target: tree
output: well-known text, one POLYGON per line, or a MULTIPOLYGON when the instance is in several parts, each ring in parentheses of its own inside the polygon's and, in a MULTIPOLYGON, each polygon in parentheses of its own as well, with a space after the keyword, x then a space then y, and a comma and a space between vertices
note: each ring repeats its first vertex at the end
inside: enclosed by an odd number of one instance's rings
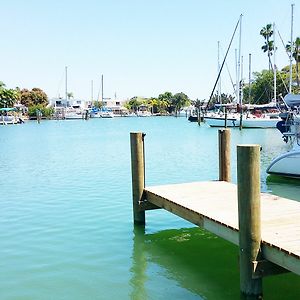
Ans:
POLYGON ((171 110, 171 106, 173 95, 172 93, 167 91, 168 92, 162 93, 164 94, 159 94, 158 99, 161 105, 161 107, 164 107, 164 109, 169 111, 170 114, 171 110))
POLYGON ((270 40, 273 34, 273 31, 272 24, 268 24, 260 30, 260 35, 262 35, 264 37, 265 41, 264 45, 260 48, 265 52, 263 53, 267 52, 269 64, 269 72, 272 68, 272 64, 271 59, 272 52, 274 49, 274 41, 270 40))
POLYGON ((178 112, 179 111, 184 107, 190 105, 190 100, 187 95, 181 92, 175 94, 172 99, 172 104, 175 108, 175 112, 176 116, 178 112))
POLYGON ((142 105, 143 102, 138 97, 134 97, 130 99, 125 105, 125 107, 133 111, 137 111, 139 106, 142 105))
POLYGON ((73 92, 68 92, 67 95, 68 100, 71 100, 69 99, 74 98, 73 92))
POLYGON ((0 107, 13 107, 16 102, 19 98, 19 94, 18 90, 14 89, 7 89, 5 88, 5 84, 2 82, 0 82, 0 107))
POLYGON ((28 107, 31 106, 40 104, 43 106, 47 106, 48 104, 48 98, 46 94, 42 89, 38 88, 34 88, 30 91, 27 89, 22 89, 20 93, 21 93, 20 99, 21 103, 22 104, 28 107))
POLYGON ((290 41, 286 46, 286 49, 290 56, 291 55, 293 57, 296 63, 296 74, 297 86, 299 89, 300 85, 299 72, 300 54, 300 37, 297 37, 294 43, 293 41, 293 44, 290 41), (291 47, 293 45, 293 52, 291 53, 292 50, 291 47))
MULTIPOLYGON (((251 98, 249 97, 250 93, 249 91, 250 89, 249 84, 243 88, 243 95, 244 103, 260 104, 264 104, 268 103, 273 99, 274 95, 274 73, 268 70, 264 70, 260 72, 254 72, 254 79, 251 85, 251 98)), ((276 86, 277 94, 282 94, 283 96, 287 93, 286 90, 286 86, 288 73, 283 70, 276 72, 276 82, 277 82, 276 86)))

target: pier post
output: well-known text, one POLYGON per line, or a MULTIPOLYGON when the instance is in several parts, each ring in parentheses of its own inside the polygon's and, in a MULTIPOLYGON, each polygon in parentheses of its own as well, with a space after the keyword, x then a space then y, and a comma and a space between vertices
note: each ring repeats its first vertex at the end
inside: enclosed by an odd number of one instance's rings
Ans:
POLYGON ((261 255, 260 246, 261 242, 260 191, 260 145, 237 145, 237 172, 238 194, 239 233, 240 279, 240 285, 241 295, 247 299, 262 299, 262 278, 258 278, 254 279, 253 272, 253 264, 259 260, 261 255))
POLYGON ((227 128, 227 120, 228 118, 227 107, 225 107, 225 121, 224 119, 225 122, 224 127, 227 128))
POLYGON ((133 207, 133 216, 135 224, 140 224, 145 225, 145 211, 140 210, 140 202, 142 199, 145 183, 145 173, 144 150, 144 138, 145 134, 140 132, 130 132, 131 154, 131 159, 132 181, 132 185, 133 207))
POLYGON ((219 147, 219 180, 221 181, 225 181, 230 182, 231 178, 230 171, 230 131, 229 129, 219 129, 218 133, 219 147))

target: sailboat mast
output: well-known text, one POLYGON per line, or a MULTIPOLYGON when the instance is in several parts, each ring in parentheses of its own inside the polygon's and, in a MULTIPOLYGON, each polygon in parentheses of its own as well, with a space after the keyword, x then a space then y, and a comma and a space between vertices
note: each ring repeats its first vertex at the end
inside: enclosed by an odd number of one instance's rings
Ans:
POLYGON ((103 100, 104 102, 103 91, 103 75, 102 73, 101 80, 101 94, 102 108, 104 103, 103 100))
POLYGON ((93 106, 93 80, 91 80, 91 106, 93 106))
POLYGON ((249 95, 248 100, 249 98, 249 103, 250 105, 251 95, 251 53, 249 53, 249 95))
POLYGON ((273 23, 273 34, 274 42, 273 40, 274 46, 274 52, 273 59, 274 71, 273 69, 274 77, 274 100, 272 101, 276 102, 277 100, 277 91, 276 87, 277 83, 277 74, 276 57, 276 38, 275 40, 276 36, 276 32, 275 23, 273 23))
MULTIPOLYGON (((243 98, 243 56, 241 56, 241 71, 240 86, 240 103, 242 106, 243 98)), ((242 113, 242 108, 241 111, 242 113)))
POLYGON ((68 79, 67 75, 67 71, 68 67, 66 65, 65 67, 65 93, 66 105, 67 107, 68 97, 68 90, 67 79, 68 79))
MULTIPOLYGON (((221 74, 218 82, 218 103, 221 104, 221 100, 222 102, 221 97, 221 74)), ((218 74, 220 71, 220 41, 217 42, 218 46, 218 74)))
POLYGON ((290 55, 290 70, 289 77, 290 75, 289 86, 289 93, 293 92, 292 91, 292 61, 293 55, 292 57, 293 53, 293 20, 294 16, 292 15, 294 15, 293 10, 294 12, 294 5, 296 4, 291 4, 291 39, 290 44, 291 42, 290 55))
POLYGON ((235 66, 236 84, 235 89, 236 101, 238 104, 238 90, 239 84, 238 79, 239 81, 238 76, 238 61, 237 50, 235 47, 235 66))
POLYGON ((239 44, 238 61, 238 94, 238 102, 241 106, 242 102, 241 97, 241 64, 241 46, 242 28, 242 13, 240 16, 240 23, 239 40, 239 44))

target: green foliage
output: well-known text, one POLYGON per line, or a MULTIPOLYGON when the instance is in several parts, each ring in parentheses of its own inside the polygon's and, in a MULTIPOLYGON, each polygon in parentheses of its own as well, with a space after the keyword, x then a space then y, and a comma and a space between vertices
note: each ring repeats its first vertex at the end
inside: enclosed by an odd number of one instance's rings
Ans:
POLYGON ((271 56, 274 50, 274 41, 270 40, 273 34, 273 31, 272 24, 268 24, 260 30, 260 35, 264 37, 265 42, 263 46, 261 48, 268 56, 269 66, 269 70, 272 69, 271 56))
POLYGON ((134 97, 130 99, 129 102, 126 103, 125 107, 133 111, 137 111, 139 106, 143 104, 143 100, 141 98, 137 97, 134 97))
POLYGON ((48 103, 48 98, 46 94, 42 89, 38 88, 34 88, 30 91, 27 89, 23 89, 20 91, 21 95, 20 100, 21 104, 22 104, 28 107, 40 104, 45 107, 48 103))
MULTIPOLYGON (((254 80, 251 86, 251 92, 249 85, 245 86, 243 89, 243 96, 244 94, 243 101, 244 103, 261 104, 265 104, 270 102, 274 97, 274 75, 272 71, 264 70, 261 72, 254 72, 254 80)), ((283 97, 287 92, 286 88, 288 84, 288 76, 289 76, 287 71, 288 67, 285 67, 282 71, 277 71, 276 78, 276 87, 277 95, 282 94, 283 97)))
POLYGON ((31 117, 35 117, 37 115, 37 111, 39 111, 41 112, 43 117, 50 119, 54 113, 54 108, 52 107, 46 107, 42 104, 36 104, 38 105, 33 105, 28 107, 28 115, 31 117))
POLYGON ((190 100, 186 94, 182 93, 178 93, 174 95, 170 92, 166 92, 159 95, 158 98, 153 97, 151 98, 146 98, 134 97, 129 100, 125 105, 125 107, 131 110, 138 111, 139 106, 143 105, 147 106, 149 110, 150 110, 154 113, 166 113, 174 111, 178 111, 182 108, 186 106, 190 105, 190 100))
POLYGON ((176 93, 171 100, 171 103, 172 105, 175 109, 175 113, 176 113, 182 109, 182 108, 190 105, 191 103, 189 97, 185 94, 181 92, 180 93, 176 93))
POLYGON ((19 99, 20 95, 18 90, 14 89, 6 89, 4 83, 0 81, 0 108, 3 107, 13 107, 17 100, 19 99))
POLYGON ((293 43, 293 45, 290 41, 286 46, 286 49, 289 55, 292 55, 296 63, 296 72, 293 71, 294 74, 296 74, 296 80, 298 89, 300 86, 299 70, 300 56, 300 39, 298 36, 293 43), (293 47, 293 52, 292 49, 292 45, 293 47), (291 52, 292 50, 292 54, 291 52))
POLYGON ((102 101, 95 101, 93 104, 93 106, 99 109, 100 109, 104 106, 103 105, 102 101))
MULTIPOLYGON (((220 97, 220 101, 222 104, 231 103, 234 101, 234 97, 233 96, 229 94, 221 93, 220 97)), ((219 103, 219 98, 217 94, 214 94, 211 99, 211 104, 214 104, 219 103)))

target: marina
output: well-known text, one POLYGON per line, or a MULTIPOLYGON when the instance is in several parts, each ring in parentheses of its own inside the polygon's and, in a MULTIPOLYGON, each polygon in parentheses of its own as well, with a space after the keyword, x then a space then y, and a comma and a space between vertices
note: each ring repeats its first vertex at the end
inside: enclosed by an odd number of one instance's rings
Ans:
POLYGON ((70 2, 66 1, 38 4, 24 1, 6 1, 2 3, 3 40, 0 83, 0 300, 166 300, 259 300, 300 300, 300 61, 299 8, 282 0, 270 4, 266 1, 232 2, 175 1, 171 4, 163 1, 117 1, 70 2))

